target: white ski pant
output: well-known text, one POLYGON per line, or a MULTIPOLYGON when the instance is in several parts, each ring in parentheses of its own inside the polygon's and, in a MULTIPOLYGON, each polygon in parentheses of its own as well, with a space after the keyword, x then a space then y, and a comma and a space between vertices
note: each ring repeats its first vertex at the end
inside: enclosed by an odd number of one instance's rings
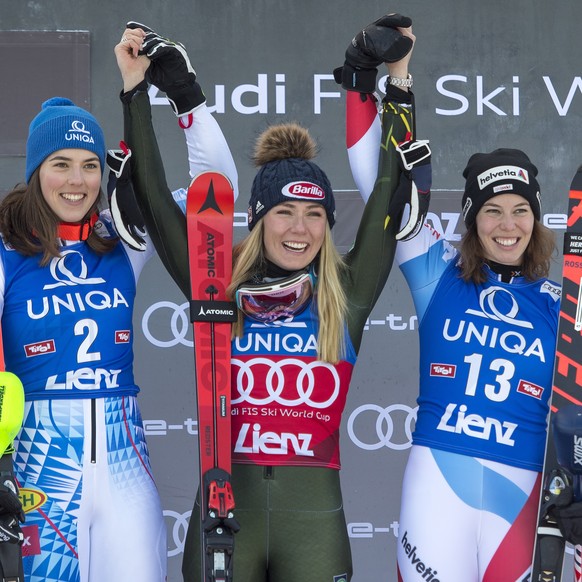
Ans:
POLYGON ((397 549, 399 582, 512 582, 525 580, 531 568, 541 477, 540 473, 480 459, 414 445, 411 450, 404 477, 397 549))
POLYGON ((89 582, 118 581, 163 582, 166 577, 166 532, 160 501, 152 476, 140 413, 134 395, 89 400, 44 400, 26 403, 24 426, 16 442, 15 470, 26 515, 26 522, 23 528, 26 539, 23 549, 26 582, 89 582))

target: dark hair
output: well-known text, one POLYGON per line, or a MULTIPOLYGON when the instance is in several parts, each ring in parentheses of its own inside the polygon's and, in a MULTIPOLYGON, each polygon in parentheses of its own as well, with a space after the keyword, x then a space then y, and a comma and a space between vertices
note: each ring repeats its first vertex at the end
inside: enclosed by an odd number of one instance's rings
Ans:
MULTIPOLYGON (((45 201, 40 185, 39 171, 38 167, 31 177, 28 184, 18 184, 0 203, 0 231, 5 241, 11 245, 17 251, 26 256, 42 255, 40 262, 41 267, 48 264, 51 259, 60 255, 60 247, 57 233, 60 220, 45 201)), ((101 255, 113 250, 118 241, 118 237, 104 238, 92 231, 86 242, 96 253, 101 255)), ((98 201, 103 195, 101 190, 95 203, 88 213, 87 218, 97 211, 98 201)))
MULTIPOLYGON (((548 276, 550 268, 551 257, 556 251, 555 237, 553 232, 535 219, 530 241, 524 253, 521 274, 531 281, 548 276)), ((472 223, 463 236, 460 245, 460 266, 462 279, 467 282, 471 281, 477 284, 485 283, 486 275, 482 267, 486 261, 483 247, 478 236, 476 223, 472 223)))

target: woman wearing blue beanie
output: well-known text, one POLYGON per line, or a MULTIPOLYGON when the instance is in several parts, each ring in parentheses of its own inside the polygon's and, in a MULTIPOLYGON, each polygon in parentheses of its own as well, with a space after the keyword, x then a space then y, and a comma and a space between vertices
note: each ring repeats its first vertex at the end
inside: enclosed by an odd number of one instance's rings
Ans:
MULTIPOLYGON (((27 582, 101 582, 105 580, 160 582, 166 580, 167 540, 160 499, 154 482, 137 397, 139 389, 134 380, 132 317, 138 277, 154 250, 146 233, 139 251, 119 238, 109 209, 98 210, 104 198, 101 185, 107 154, 102 130, 93 115, 68 100, 58 97, 47 100, 31 123, 27 143, 26 184, 18 185, 0 204, 0 307, 7 369, 23 380, 26 401, 23 427, 15 443, 14 470, 26 511, 24 569, 27 582)), ((190 129, 221 134, 210 116, 207 125, 190 129)))
POLYGON ((98 213, 106 154, 103 131, 93 116, 66 98, 55 97, 46 101, 30 125, 27 147, 25 185, 18 186, 0 203, 0 253, 2 321, 7 369, 18 375, 24 384, 26 404, 23 428, 15 443, 14 469, 23 499, 34 500, 30 509, 26 506, 25 534, 30 540, 30 551, 24 551, 24 572, 28 581, 55 580, 67 581, 117 579, 164 580, 166 539, 161 505, 153 479, 136 397, 139 390, 133 379, 132 319, 137 277, 154 251, 149 243, 144 253, 132 249, 118 240, 108 210, 98 213))

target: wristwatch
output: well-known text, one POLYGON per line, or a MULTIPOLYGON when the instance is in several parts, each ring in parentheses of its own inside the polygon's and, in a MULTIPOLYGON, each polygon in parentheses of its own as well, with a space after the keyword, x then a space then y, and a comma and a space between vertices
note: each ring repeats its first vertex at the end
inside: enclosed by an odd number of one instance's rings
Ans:
POLYGON ((409 72, 406 79, 402 78, 388 76, 387 84, 398 87, 411 88, 413 85, 413 80, 412 76, 409 72))

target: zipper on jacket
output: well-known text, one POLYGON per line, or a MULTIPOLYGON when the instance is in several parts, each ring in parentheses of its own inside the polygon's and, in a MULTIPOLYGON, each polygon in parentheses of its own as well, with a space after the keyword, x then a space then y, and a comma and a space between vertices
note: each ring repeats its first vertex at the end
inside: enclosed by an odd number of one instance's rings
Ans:
POLYGON ((96 464, 96 399, 91 399, 91 422, 90 433, 91 445, 90 443, 91 451, 91 463, 96 464))

